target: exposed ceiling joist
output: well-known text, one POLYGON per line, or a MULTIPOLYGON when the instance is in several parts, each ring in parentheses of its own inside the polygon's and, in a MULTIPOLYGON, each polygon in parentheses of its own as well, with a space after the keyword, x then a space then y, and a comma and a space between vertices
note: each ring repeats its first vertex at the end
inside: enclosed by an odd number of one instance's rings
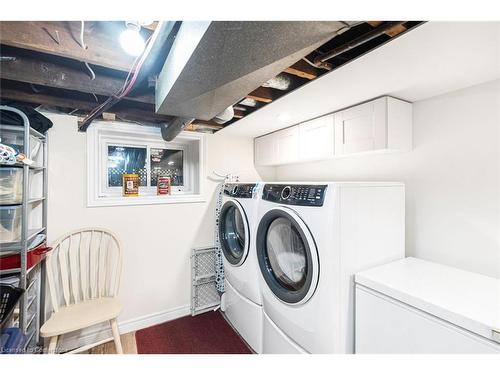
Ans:
POLYGON ((408 29, 403 25, 397 25, 393 27, 388 29, 385 33, 387 35, 391 37, 394 37, 406 31, 408 29))
MULTIPOLYGON (((85 100, 77 98, 76 95, 67 95, 67 90, 65 96, 61 96, 50 93, 34 93, 26 86, 20 87, 16 85, 2 81, 2 98, 5 99, 41 105, 71 109, 78 109, 87 112, 95 108, 96 104, 95 102, 85 100)), ((129 104, 131 103, 122 102, 111 108, 108 112, 116 114, 118 118, 125 120, 141 122, 141 121, 155 123, 165 122, 171 119, 167 116, 155 115, 153 105, 143 105, 143 109, 129 104)))
POLYGON ((88 101, 65 97, 54 96, 41 93, 36 93, 26 90, 7 87, 2 81, 2 99, 6 99, 41 105, 73 109, 90 110, 94 108, 96 104, 95 102, 88 101))
POLYGON ((272 89, 263 87, 260 87, 255 90, 246 96, 247 98, 255 100, 259 102, 268 103, 272 102, 275 98, 275 94, 274 96, 273 93, 272 89))
POLYGON ((385 21, 366 21, 370 26, 375 27, 376 27, 382 24, 385 21))
MULTIPOLYGON (((96 74, 96 78, 92 80, 82 63, 81 71, 71 66, 48 62, 32 57, 9 53, 8 55, 15 58, 11 61, 0 61, 0 78, 6 79, 38 85, 71 90, 99 95, 111 96, 117 93, 123 87, 123 80, 118 78, 96 74)), ((144 95, 135 97, 127 97, 127 99, 147 103, 154 104, 154 95, 144 95)))
POLYGON ((241 118, 245 116, 245 112, 240 110, 234 109, 234 118, 241 118))
POLYGON ((196 121, 195 121, 187 126, 186 126, 184 130, 195 131, 202 129, 218 130, 222 129, 225 125, 218 124, 212 123, 214 124, 207 124, 196 121))
MULTIPOLYGON (((391 28, 390 28, 384 32, 387 36, 394 37, 407 30, 407 28, 403 25, 397 25, 391 28)), ((367 21, 368 24, 375 28, 381 25, 385 21, 367 21)))
POLYGON ((301 60, 296 63, 290 67, 285 70, 286 73, 310 80, 312 80, 318 77, 318 73, 316 69, 303 60, 301 60))
POLYGON ((109 30, 104 27, 105 22, 85 22, 84 39, 87 49, 83 49, 80 43, 81 22, 77 21, 62 22, 30 21, 1 21, 0 26, 0 43, 6 45, 68 58, 121 71, 128 71, 132 66, 134 58, 125 53, 119 44, 118 33, 109 30))

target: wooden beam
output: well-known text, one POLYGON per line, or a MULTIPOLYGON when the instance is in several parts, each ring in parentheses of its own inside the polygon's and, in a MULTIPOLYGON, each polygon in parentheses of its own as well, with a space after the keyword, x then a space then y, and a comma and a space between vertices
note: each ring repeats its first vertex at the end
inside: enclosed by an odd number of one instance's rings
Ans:
POLYGON ((0 44, 51 54, 117 70, 128 71, 134 62, 134 58, 124 52, 119 43, 119 34, 123 28, 117 22, 85 22, 84 41, 88 48, 84 50, 80 44, 81 21, 50 22, 42 21, 1 21, 0 26, 0 44))
POLYGON ((285 70, 285 72, 299 77, 304 78, 311 80, 317 78, 318 74, 317 69, 313 67, 303 60, 300 60, 285 70))
POLYGON ((385 32, 385 34, 391 37, 394 37, 402 33, 408 29, 403 25, 397 25, 389 29, 385 32))
POLYGON ((273 93, 272 89, 264 87, 260 87, 255 90, 246 96, 248 98, 253 99, 257 101, 265 103, 269 103, 273 101, 275 99, 273 93))
POLYGON ((89 111, 99 104, 98 103, 66 97, 57 97, 40 93, 36 93, 21 89, 16 89, 9 87, 5 87, 2 83, 1 95, 2 99, 7 99, 35 104, 72 109, 79 109, 89 111))
POLYGON ((234 118, 242 118, 246 115, 245 111, 243 111, 235 109, 234 112, 234 118))
MULTIPOLYGON (((397 25, 391 28, 390 28, 384 32, 387 36, 393 37, 407 30, 407 28, 403 25, 397 25)), ((365 21, 370 25, 375 28, 381 25, 385 21, 365 21)))
MULTIPOLYGON (((71 109, 79 109, 85 112, 91 111, 97 104, 93 102, 68 97, 56 96, 39 93, 35 93, 26 87, 20 88, 14 88, 11 84, 7 84, 3 80, 1 94, 2 98, 17 101, 41 105, 71 109)), ((107 111, 111 114, 115 115, 118 119, 135 122, 159 123, 168 121, 171 117, 165 116, 157 115, 151 110, 140 109, 129 106, 125 103, 121 102, 107 111)), ((211 121, 196 120, 184 130, 195 131, 204 129, 217 130, 221 129, 225 126, 211 121)))
MULTIPOLYGON (((0 61, 0 78, 32 84, 71 90, 99 95, 110 96, 116 94, 122 87, 125 80, 97 73, 94 80, 91 79, 83 63, 81 70, 75 67, 58 64, 19 54, 9 52, 7 56, 11 56, 16 59, 12 61, 0 61)), ((134 97, 127 97, 127 99, 147 103, 154 104, 154 95, 143 95, 134 97)))
POLYGON ((117 118, 124 120, 139 122, 158 123, 167 122, 171 120, 171 116, 157 115, 154 111, 154 109, 149 110, 145 109, 140 109, 127 106, 125 102, 120 102, 107 111, 116 114, 117 118))
POLYGON ((223 126, 225 125, 213 123, 215 124, 208 124, 202 123, 197 120, 194 121, 194 122, 188 125, 185 129, 186 130, 197 131, 195 130, 204 129, 219 130, 225 127, 223 126))
MULTIPOLYGON (((70 92, 66 91, 61 95, 54 95, 51 93, 35 93, 25 85, 21 86, 16 86, 11 82, 2 81, 1 86, 1 98, 29 103, 54 107, 58 107, 70 109, 79 109, 86 112, 93 110, 99 103, 83 100, 75 97, 77 95, 69 95, 70 92)), ((134 121, 144 121, 157 123, 171 120, 169 116, 156 115, 154 111, 154 106, 149 104, 140 104, 123 101, 110 108, 107 112, 115 114, 121 118, 125 118, 134 121)))

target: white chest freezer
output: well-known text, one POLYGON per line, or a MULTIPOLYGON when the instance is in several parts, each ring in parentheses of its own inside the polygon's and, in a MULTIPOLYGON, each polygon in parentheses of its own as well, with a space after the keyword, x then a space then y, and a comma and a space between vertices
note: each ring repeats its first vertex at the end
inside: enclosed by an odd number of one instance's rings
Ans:
POLYGON ((355 274, 356 291, 355 310, 355 353, 500 353, 500 279, 493 278, 414 258, 407 258, 355 274))

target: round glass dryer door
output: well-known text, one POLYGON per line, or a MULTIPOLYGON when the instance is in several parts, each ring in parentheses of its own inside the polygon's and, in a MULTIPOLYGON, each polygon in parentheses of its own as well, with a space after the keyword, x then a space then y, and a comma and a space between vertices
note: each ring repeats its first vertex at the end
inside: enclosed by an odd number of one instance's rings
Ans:
POLYGON ((267 284, 273 293, 284 302, 292 304, 306 302, 312 295, 316 288, 319 272, 319 265, 316 247, 309 229, 293 211, 279 208, 271 210, 264 215, 259 224, 257 235, 257 253, 260 269, 267 284))
POLYGON ((222 206, 219 222, 219 235, 222 251, 227 261, 233 265, 238 266, 244 262, 248 253, 249 243, 249 234, 248 221, 244 210, 240 203, 235 200, 229 200, 222 206))

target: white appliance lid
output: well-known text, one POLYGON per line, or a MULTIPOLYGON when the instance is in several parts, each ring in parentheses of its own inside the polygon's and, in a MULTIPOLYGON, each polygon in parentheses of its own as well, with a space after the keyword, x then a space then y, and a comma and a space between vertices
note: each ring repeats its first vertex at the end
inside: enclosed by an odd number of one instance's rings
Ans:
POLYGON ((355 282, 419 309, 442 319, 492 340, 498 341, 500 337, 500 279, 486 276, 415 258, 410 257, 355 274, 355 282))

